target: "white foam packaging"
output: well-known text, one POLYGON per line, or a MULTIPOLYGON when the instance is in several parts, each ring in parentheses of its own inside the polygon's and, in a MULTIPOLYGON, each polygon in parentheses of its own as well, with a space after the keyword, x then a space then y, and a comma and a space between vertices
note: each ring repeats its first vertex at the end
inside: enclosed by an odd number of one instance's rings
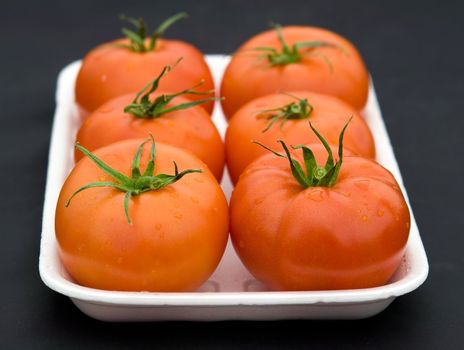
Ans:
MULTIPOLYGON (((363 289, 328 291, 276 292, 269 291, 249 274, 238 258, 230 242, 219 266, 207 282, 198 291, 179 293, 124 292, 92 289, 76 284, 66 272, 58 256, 54 227, 56 202, 62 185, 73 165, 73 147, 80 122, 74 96, 75 81, 81 62, 77 61, 65 67, 59 74, 56 95, 56 107, 51 138, 43 215, 43 220, 39 264, 40 275, 44 283, 53 290, 69 297, 82 312, 96 319, 107 321, 152 321, 185 320, 205 321, 236 320, 319 319, 356 319, 370 317, 382 311, 397 297, 413 291, 425 281, 428 273, 428 264, 426 255, 412 211, 410 235, 405 255, 401 265, 389 283, 380 287, 363 289)), ((391 171, 398 181, 409 204, 401 176, 378 104, 374 88, 371 82, 368 101, 363 114, 374 135, 378 162, 391 171)), ((230 58, 222 55, 206 55, 218 88, 224 70, 230 58)), ((216 106, 213 119, 223 137, 227 124, 219 106, 216 106)), ((221 184, 228 199, 233 187, 226 172, 221 184)))

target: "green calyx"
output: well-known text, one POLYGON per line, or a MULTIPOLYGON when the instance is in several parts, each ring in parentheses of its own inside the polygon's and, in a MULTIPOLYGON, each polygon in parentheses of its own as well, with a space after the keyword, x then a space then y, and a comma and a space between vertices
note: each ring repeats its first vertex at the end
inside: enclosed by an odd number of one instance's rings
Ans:
POLYGON ((300 62, 304 56, 313 56, 321 57, 326 63, 332 72, 332 65, 327 56, 319 52, 315 51, 318 48, 326 47, 342 49, 340 46, 327 41, 318 40, 297 42, 290 46, 286 42, 282 33, 282 27, 279 23, 270 25, 276 30, 279 41, 281 45, 281 50, 271 47, 257 47, 251 50, 262 52, 264 52, 262 55, 258 56, 258 60, 267 59, 271 66, 283 66, 289 64, 300 62))
POLYGON ((150 37, 150 42, 146 45, 145 40, 147 36, 147 30, 145 22, 142 18, 136 19, 131 17, 127 17, 123 15, 120 16, 121 19, 127 21, 135 27, 135 31, 127 28, 123 28, 122 32, 129 40, 131 44, 125 45, 118 45, 132 51, 141 53, 146 52, 152 51, 156 48, 156 44, 158 39, 163 36, 165 31, 176 22, 189 16, 186 14, 188 13, 182 12, 176 14, 162 22, 160 26, 156 29, 150 37))
POLYGON ((307 147, 303 145, 292 146, 293 149, 302 149, 304 164, 305 171, 299 162, 292 157, 288 148, 284 141, 278 140, 285 152, 285 155, 279 153, 256 141, 252 141, 271 152, 276 156, 288 159, 289 161, 292 174, 297 181, 303 188, 316 187, 332 187, 336 182, 343 160, 343 139, 345 131, 352 118, 352 116, 343 128, 339 137, 338 160, 335 164, 331 148, 327 142, 309 122, 311 129, 322 143, 328 154, 328 157, 324 166, 317 165, 313 152, 307 147))
POLYGON ((205 82, 202 81, 192 87, 173 94, 163 94, 150 101, 150 94, 157 90, 161 78, 175 67, 182 59, 181 57, 173 66, 165 66, 159 75, 139 92, 137 94, 131 104, 124 107, 124 112, 139 118, 150 118, 152 119, 160 117, 166 113, 189 108, 211 101, 219 100, 221 98, 211 97, 190 102, 185 102, 174 106, 168 107, 167 106, 172 100, 181 95, 208 95, 214 92, 213 90, 203 91, 204 92, 194 90, 205 82))
POLYGON ((265 132, 269 130, 276 122, 280 121, 280 129, 289 120, 297 120, 309 118, 314 109, 314 107, 309 103, 307 99, 301 99, 295 96, 289 94, 285 94, 294 98, 298 101, 296 102, 292 102, 277 108, 269 109, 260 111, 257 117, 260 118, 265 118, 268 122, 267 126, 261 131, 265 132))
POLYGON ((136 196, 149 191, 158 190, 178 181, 184 176, 191 173, 202 173, 201 169, 189 169, 179 172, 176 162, 174 161, 174 175, 162 174, 154 175, 155 163, 155 152, 156 154, 155 142, 152 135, 139 146, 132 162, 131 171, 131 176, 129 177, 110 167, 88 150, 77 143, 75 147, 82 152, 96 164, 96 165, 117 182, 96 182, 90 183, 80 188, 74 192, 66 203, 65 207, 69 206, 73 198, 80 192, 89 188, 102 187, 111 187, 126 193, 124 200, 124 206, 125 214, 128 224, 132 223, 129 213, 129 202, 132 196, 136 196), (140 169, 140 162, 143 146, 150 141, 152 142, 149 161, 143 174, 140 169))

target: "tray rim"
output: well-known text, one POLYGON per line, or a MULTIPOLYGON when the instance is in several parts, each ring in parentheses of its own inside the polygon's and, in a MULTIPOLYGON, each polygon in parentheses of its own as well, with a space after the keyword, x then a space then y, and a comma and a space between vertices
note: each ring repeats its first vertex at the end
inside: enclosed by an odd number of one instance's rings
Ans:
MULTIPOLYGON (((51 214, 47 210, 51 202, 50 188, 53 181, 53 170, 56 160, 51 156, 65 151, 59 147, 62 136, 58 133, 58 128, 60 121, 58 117, 64 107, 62 101, 65 97, 62 87, 66 85, 65 79, 68 72, 80 64, 80 59, 63 67, 58 76, 56 96, 56 106, 52 129, 45 192, 39 262, 39 270, 42 281, 51 289, 68 297, 89 303, 103 305, 153 307, 186 306, 204 307, 225 306, 257 306, 290 305, 337 305, 379 302, 409 293, 420 286, 427 279, 429 267, 426 255, 413 213, 411 208, 411 229, 406 254, 413 254, 416 260, 420 261, 419 266, 415 266, 406 276, 397 281, 380 287, 360 289, 327 291, 299 291, 295 292, 281 291, 239 292, 193 292, 171 293, 137 292, 126 292, 99 290, 81 286, 62 277, 57 278, 50 272, 44 255, 47 250, 47 231, 51 214)), ((385 128, 383 117, 381 116, 373 84, 371 82, 371 103, 375 104, 380 115, 381 122, 387 137, 388 144, 391 148, 390 138, 385 128)), ((410 208, 409 199, 398 167, 397 169, 388 169, 393 172, 403 191, 406 200, 410 208)), ((226 55, 206 55, 207 60, 220 59, 228 59, 226 55)), ((398 165, 392 149, 392 153, 397 168, 398 165)), ((53 237, 48 239, 55 240, 53 231, 53 237)))

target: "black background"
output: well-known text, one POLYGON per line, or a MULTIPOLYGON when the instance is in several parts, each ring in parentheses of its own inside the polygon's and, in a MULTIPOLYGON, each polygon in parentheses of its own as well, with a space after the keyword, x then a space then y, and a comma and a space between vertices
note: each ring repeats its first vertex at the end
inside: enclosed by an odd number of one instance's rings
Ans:
POLYGON ((74 1, 0 2, 0 156, 0 208, 2 229, 0 235, 0 349, 114 349, 134 347, 143 348, 250 348, 254 347, 305 348, 458 348, 464 343, 463 268, 464 233, 462 224, 463 172, 462 134, 464 130, 463 7, 459 2, 436 1, 290 1, 177 1, 101 2, 95 1, 74 1), (62 67, 80 57, 97 44, 119 36, 120 21, 116 18, 120 13, 145 17, 152 28, 168 16, 184 9, 192 16, 170 29, 167 35, 191 42, 207 53, 229 53, 250 36, 265 29, 270 20, 286 24, 310 24, 329 28, 346 36, 358 46, 374 79, 381 106, 430 262, 430 277, 417 291, 399 298, 385 312, 368 320, 341 322, 316 321, 111 324, 92 320, 76 309, 68 299, 50 290, 42 284, 38 272, 38 261, 42 206, 50 132, 53 114, 56 77, 62 67))

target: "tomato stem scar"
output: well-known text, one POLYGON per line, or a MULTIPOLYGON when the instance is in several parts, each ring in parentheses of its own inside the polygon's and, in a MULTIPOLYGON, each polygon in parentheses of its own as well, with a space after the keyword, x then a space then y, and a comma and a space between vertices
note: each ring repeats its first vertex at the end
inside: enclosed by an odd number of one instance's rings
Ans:
POLYGON ((167 113, 175 111, 189 108, 211 101, 219 100, 222 98, 210 97, 190 102, 181 103, 170 107, 166 107, 172 100, 181 95, 208 95, 215 92, 214 90, 202 91, 197 91, 194 89, 204 84, 204 80, 191 87, 173 94, 163 94, 157 97, 153 100, 150 100, 150 94, 157 90, 159 83, 163 76, 173 69, 181 62, 182 58, 179 58, 173 66, 166 65, 155 79, 150 82, 137 93, 131 104, 127 105, 124 109, 124 113, 129 113, 138 118, 157 118, 167 113))
POLYGON ((321 57, 332 72, 333 69, 331 62, 325 54, 315 51, 316 49, 325 47, 338 49, 346 53, 343 47, 327 41, 317 40, 297 42, 290 46, 286 42, 282 33, 282 25, 275 23, 270 24, 276 31, 281 47, 281 51, 273 47, 269 47, 265 46, 252 48, 253 51, 263 52, 263 54, 258 56, 257 60, 267 59, 271 66, 283 66, 285 65, 299 62, 305 56, 321 57))
POLYGON ((336 182, 343 160, 343 139, 345 131, 352 119, 352 116, 343 127, 339 136, 338 154, 339 158, 335 164, 332 151, 327 142, 312 125, 310 121, 309 124, 310 127, 322 143, 328 154, 328 157, 324 166, 317 165, 314 154, 306 145, 300 145, 292 146, 293 150, 302 149, 305 171, 303 169, 302 165, 295 159, 291 155, 287 145, 283 140, 278 140, 284 150, 285 155, 277 152, 262 144, 257 141, 253 141, 253 143, 257 144, 279 157, 288 159, 292 174, 297 181, 303 188, 316 187, 332 187, 336 182))
POLYGON ((131 171, 131 178, 110 167, 92 153, 78 143, 74 146, 89 158, 102 170, 108 175, 113 178, 116 182, 93 182, 82 187, 74 192, 65 204, 65 208, 69 206, 73 198, 80 192, 90 188, 101 187, 111 187, 126 193, 124 200, 124 209, 126 218, 128 223, 132 223, 129 212, 129 204, 131 197, 150 191, 158 190, 178 181, 184 176, 191 173, 201 173, 202 169, 189 169, 179 172, 177 164, 174 160, 174 175, 162 174, 154 175, 156 147, 155 142, 151 133, 150 137, 145 140, 138 148, 132 162, 131 171), (150 155, 149 161, 142 175, 140 168, 140 161, 143 147, 147 142, 151 142, 150 155))
POLYGON ((160 24, 150 37, 148 45, 145 44, 145 40, 147 36, 147 30, 145 22, 141 17, 137 19, 123 15, 120 15, 120 19, 126 21, 135 27, 135 31, 126 28, 122 28, 122 32, 129 40, 131 44, 119 44, 117 45, 135 52, 142 53, 155 50, 158 39, 163 36, 165 31, 176 22, 189 16, 184 12, 180 12, 170 17, 160 24))
POLYGON ((262 131, 263 133, 267 131, 278 121, 280 121, 280 128, 282 129, 284 124, 289 120, 295 120, 308 118, 315 108, 310 104, 306 98, 301 99, 296 96, 287 93, 283 93, 297 100, 297 102, 291 102, 280 107, 269 109, 259 111, 257 117, 259 119, 265 118, 268 122, 267 126, 262 131))

